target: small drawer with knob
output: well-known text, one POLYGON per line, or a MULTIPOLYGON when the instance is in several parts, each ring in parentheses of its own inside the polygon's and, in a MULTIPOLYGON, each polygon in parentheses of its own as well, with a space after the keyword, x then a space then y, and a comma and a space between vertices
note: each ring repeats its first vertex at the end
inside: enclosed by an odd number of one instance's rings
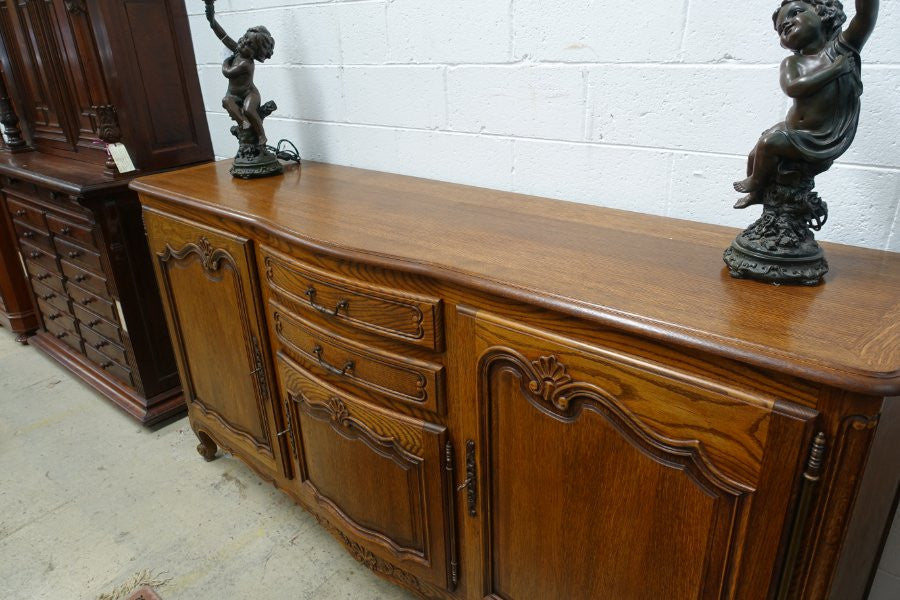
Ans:
POLYGON ((104 337, 117 343, 123 342, 124 340, 120 326, 104 319, 77 304, 72 304, 73 312, 79 323, 79 327, 83 333, 87 327, 104 337))
POLYGON ((37 228, 14 219, 13 223, 16 234, 19 240, 27 242, 51 253, 55 252, 54 246, 48 234, 37 228))
POLYGON ((44 267, 30 259, 25 259, 26 268, 32 280, 51 288, 55 291, 65 295, 66 291, 64 287, 62 278, 57 274, 44 267))
POLYGON ((82 268, 67 259, 62 259, 60 262, 64 276, 69 280, 83 288, 105 297, 109 293, 106 279, 95 273, 82 268))
POLYGON ((96 252, 68 242, 57 236, 54 240, 58 254, 62 258, 92 272, 99 274, 103 274, 104 272, 101 261, 100 255, 96 252))
POLYGON ((53 235, 64 238, 68 241, 73 241, 80 245, 93 250, 97 248, 92 229, 88 225, 74 223, 57 215, 48 214, 47 219, 48 229, 53 235))
POLYGON ((66 288, 72 301, 73 305, 85 309, 90 312, 107 320, 115 322, 117 321, 115 306, 111 301, 96 294, 73 283, 70 280, 65 282, 66 288))
POLYGON ((23 201, 17 200, 7 196, 7 206, 9 213, 15 221, 28 224, 43 232, 48 233, 43 211, 42 210, 23 201))
POLYGON ((125 349, 116 343, 99 334, 90 328, 82 327, 80 332, 86 347, 90 347, 122 365, 128 365, 128 361, 125 349))
POLYGON ((24 240, 20 240, 20 251, 24 262, 29 262, 40 266, 48 271, 61 275, 60 268, 57 261, 56 255, 38 247, 24 240))
POLYGON ((382 336, 439 351, 443 349, 443 336, 441 318, 441 299, 414 292, 387 287, 340 274, 323 270, 267 248, 262 248, 263 268, 269 288, 275 295, 289 301, 292 306, 323 315, 325 319, 382 336))
POLYGON ((78 336, 79 332, 76 322, 70 313, 41 300, 37 300, 38 307, 45 326, 48 327, 50 323, 54 324, 56 329, 63 329, 78 336))
POLYGON ((133 386, 134 384, 130 369, 114 360, 85 343, 84 350, 85 355, 103 372, 108 374, 128 386, 133 386))
POLYGON ((38 302, 42 302, 52 306, 56 309, 69 314, 70 310, 68 299, 66 294, 53 289, 51 287, 32 279, 31 283, 33 292, 35 297, 38 302))
POLYGON ((81 339, 79 335, 65 328, 66 323, 62 315, 56 319, 50 320, 45 319, 44 324, 49 335, 54 339, 64 344, 79 353, 83 353, 83 348, 81 339))

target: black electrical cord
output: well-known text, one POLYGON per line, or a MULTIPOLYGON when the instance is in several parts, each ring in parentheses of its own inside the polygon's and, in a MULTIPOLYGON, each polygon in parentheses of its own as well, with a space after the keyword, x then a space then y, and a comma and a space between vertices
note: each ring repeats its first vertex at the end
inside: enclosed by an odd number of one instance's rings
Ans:
POLYGON ((301 162, 300 154, 296 146, 290 141, 286 139, 282 139, 277 143, 277 147, 267 145, 267 149, 271 152, 275 154, 277 158, 282 160, 299 163, 301 162), (290 146, 290 149, 283 149, 284 144, 290 146))

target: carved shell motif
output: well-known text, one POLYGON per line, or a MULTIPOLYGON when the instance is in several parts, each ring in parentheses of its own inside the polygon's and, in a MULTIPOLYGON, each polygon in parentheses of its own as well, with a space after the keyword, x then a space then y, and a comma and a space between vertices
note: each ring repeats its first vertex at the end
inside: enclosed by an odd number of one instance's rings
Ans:
POLYGON ((566 367, 555 356, 542 357, 531 363, 536 376, 529 384, 529 389, 548 403, 552 404, 562 411, 568 410, 569 404, 569 398, 558 394, 559 388, 572 382, 572 378, 568 375, 566 367))
POLYGON ((349 411, 344 403, 340 398, 332 396, 328 402, 328 408, 331 413, 331 419, 333 423, 346 427, 350 427, 351 424, 349 411))

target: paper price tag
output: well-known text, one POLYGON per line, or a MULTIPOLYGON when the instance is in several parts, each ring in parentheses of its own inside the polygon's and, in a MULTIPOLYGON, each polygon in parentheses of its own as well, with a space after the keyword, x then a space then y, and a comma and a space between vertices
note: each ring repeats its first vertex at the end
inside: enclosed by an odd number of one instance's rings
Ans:
POLYGON ((117 168, 120 173, 129 173, 137 170, 132 161, 125 145, 121 143, 107 145, 107 148, 110 155, 115 163, 117 168))

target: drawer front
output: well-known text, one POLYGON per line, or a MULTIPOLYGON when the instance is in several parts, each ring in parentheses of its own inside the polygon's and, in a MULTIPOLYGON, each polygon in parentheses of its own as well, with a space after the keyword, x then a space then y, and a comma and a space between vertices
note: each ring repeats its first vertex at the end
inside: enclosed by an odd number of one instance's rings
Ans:
POLYGON ((57 215, 47 214, 46 216, 48 228, 50 232, 57 236, 65 238, 69 241, 73 241, 84 247, 91 249, 96 249, 97 245, 92 231, 89 227, 71 222, 57 215))
POLYGON ((51 253, 56 252, 49 235, 34 226, 26 224, 17 219, 13 219, 13 224, 18 238, 43 249, 51 253))
POLYGON ((24 259, 29 260, 37 264, 54 273, 61 274, 57 261, 56 255, 41 249, 40 248, 25 241, 20 241, 20 247, 24 259))
POLYGON ((85 355, 102 370, 111 375, 123 383, 129 386, 133 386, 133 381, 130 370, 125 366, 120 364, 89 346, 84 347, 85 355))
POLYGON ((99 254, 95 252, 67 242, 60 238, 55 238, 56 247, 61 258, 64 258, 86 269, 99 274, 104 274, 99 254))
POLYGON ((47 232, 47 226, 44 217, 43 211, 30 205, 7 196, 7 204, 9 212, 14 218, 20 221, 25 222, 44 232, 47 232))
POLYGON ((107 298, 109 295, 106 279, 97 274, 82 268, 64 258, 60 263, 63 273, 69 280, 83 288, 96 293, 107 298))
POLYGON ((94 314, 77 304, 73 304, 72 308, 75 316, 79 323, 82 333, 87 327, 108 339, 118 343, 124 341, 120 326, 105 320, 94 314))
POLYGON ((62 294, 66 294, 62 278, 58 275, 45 268, 32 260, 29 259, 25 261, 27 270, 33 280, 43 284, 62 294))
POLYGON ((121 365, 125 365, 129 364, 124 348, 97 333, 90 328, 84 326, 80 332, 86 348, 89 347, 114 360, 121 365))
POLYGON ((293 315, 273 300, 269 308, 279 342, 295 355, 299 355, 307 363, 312 365, 313 371, 334 381, 351 384, 372 392, 435 412, 443 405, 443 395, 444 369, 441 365, 402 356, 365 346, 329 332, 298 316, 293 315))
POLYGON ((64 327, 65 323, 62 317, 53 321, 45 321, 45 325, 48 332, 59 341, 64 343, 76 352, 81 353, 83 352, 81 340, 77 333, 73 333, 64 327))
POLYGON ((296 260, 266 248, 262 251, 268 285, 275 293, 305 309, 318 312, 344 324, 383 336, 436 350, 443 350, 443 340, 440 299, 384 287, 344 277, 302 264, 296 260))
POLYGON ((445 428, 380 408, 330 386, 284 356, 279 356, 278 361, 289 423, 295 424, 290 439, 297 454, 300 492, 317 514, 341 532, 348 543, 361 546, 375 560, 391 570, 382 572, 406 574, 434 586, 446 589, 452 587, 452 566, 457 561, 449 541, 453 539, 453 472, 447 468, 448 436, 445 428))
POLYGON ((68 281, 66 287, 72 299, 73 305, 77 305, 110 321, 117 322, 115 308, 112 302, 80 287, 68 281))
POLYGON ((50 287, 36 281, 32 279, 32 289, 37 300, 48 304, 70 315, 70 309, 67 295, 58 291, 54 290, 50 287))
POLYGON ((53 322, 64 329, 73 333, 78 334, 78 329, 72 316, 68 313, 39 299, 37 302, 45 323, 53 322))

